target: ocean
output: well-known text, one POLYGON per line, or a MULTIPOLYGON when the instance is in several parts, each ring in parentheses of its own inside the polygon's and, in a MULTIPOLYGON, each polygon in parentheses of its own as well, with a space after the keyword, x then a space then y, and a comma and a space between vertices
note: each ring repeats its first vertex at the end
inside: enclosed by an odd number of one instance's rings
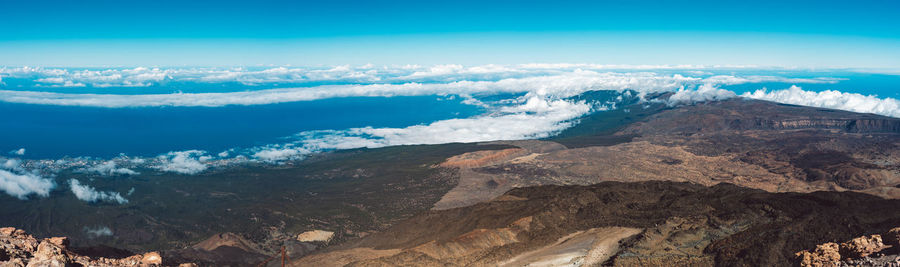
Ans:
POLYGON ((442 120, 475 116, 484 112, 484 107, 462 104, 460 99, 449 99, 439 96, 400 96, 396 97, 350 97, 264 105, 209 107, 151 107, 113 108, 0 103, 0 114, 7 114, 0 119, 0 152, 25 148, 27 152, 20 158, 31 159, 49 159, 65 157, 87 157, 110 158, 123 154, 131 156, 154 156, 172 151, 189 150, 204 150, 216 153, 234 148, 246 148, 281 142, 287 137, 300 132, 318 130, 345 129, 359 127, 405 127, 442 120))

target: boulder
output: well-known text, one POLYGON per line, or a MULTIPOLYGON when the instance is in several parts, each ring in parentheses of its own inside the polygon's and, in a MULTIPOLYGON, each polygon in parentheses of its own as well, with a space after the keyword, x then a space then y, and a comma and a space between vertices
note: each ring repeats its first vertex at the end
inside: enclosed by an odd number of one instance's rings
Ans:
POLYGON ((69 250, 70 240, 66 237, 60 237, 46 238, 40 241, 29 235, 22 230, 10 227, 0 228, 0 267, 20 267, 33 266, 48 267, 81 266, 158 266, 162 264, 162 258, 158 252, 152 252, 121 258, 106 258, 100 257, 94 258, 78 254, 69 250))
POLYGON ((849 259, 865 257, 871 254, 882 250, 886 247, 883 243, 880 235, 872 235, 867 237, 858 237, 851 240, 840 245, 840 255, 845 259, 849 259))
POLYGON ((839 252, 839 245, 835 243, 824 243, 826 244, 817 245, 814 251, 802 251, 795 254, 798 258, 802 267, 814 267, 835 266, 841 259, 841 255, 839 252))
POLYGON ((27 233, 22 229, 15 229, 11 236, 20 238, 24 238, 28 237, 27 233))
POLYGON ((70 263, 70 260, 64 249, 52 243, 48 240, 43 240, 38 246, 27 266, 63 267, 70 263))
POLYGON ((12 227, 2 227, 4 228, 0 228, 0 236, 10 236, 15 232, 16 228, 12 227))
POLYGON ((16 258, 15 258, 8 261, 2 263, 2 266, 7 267, 24 267, 26 266, 22 259, 16 258))
POLYGON ((144 254, 141 260, 141 263, 145 265, 161 265, 162 263, 162 258, 158 252, 149 252, 144 254))
POLYGON ((68 238, 66 237, 53 237, 49 239, 50 242, 64 249, 68 248, 69 242, 70 242, 68 238))

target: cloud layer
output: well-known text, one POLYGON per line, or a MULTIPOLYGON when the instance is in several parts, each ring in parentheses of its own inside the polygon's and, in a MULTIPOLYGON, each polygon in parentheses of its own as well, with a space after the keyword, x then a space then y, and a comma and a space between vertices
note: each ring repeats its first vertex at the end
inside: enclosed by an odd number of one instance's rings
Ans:
POLYGON ((547 137, 574 124, 576 119, 591 111, 592 105, 585 102, 574 102, 554 98, 546 95, 528 94, 514 104, 499 109, 496 113, 470 118, 444 120, 422 125, 418 125, 402 128, 377 128, 367 127, 344 130, 314 131, 301 133, 296 136, 297 142, 260 148, 252 157, 265 161, 275 161, 287 159, 294 159, 313 152, 326 150, 360 148, 374 148, 387 146, 421 144, 435 144, 459 142, 475 142, 497 140, 515 140, 547 137))
POLYGON ((798 105, 835 109, 863 113, 870 113, 893 117, 900 117, 900 101, 892 98, 879 98, 873 95, 865 95, 853 93, 848 93, 831 90, 827 90, 819 92, 807 91, 797 86, 792 86, 787 89, 770 91, 763 89, 743 94, 740 96, 755 99, 766 100, 775 102, 798 105))
POLYGON ((466 67, 459 65, 439 65, 427 67, 413 65, 399 66, 341 66, 326 68, 275 67, 266 69, 162 68, 103 69, 11 68, 0 68, 0 76, 29 81, 25 88, 56 87, 142 87, 181 84, 175 88, 201 87, 206 84, 239 83, 250 91, 214 93, 179 93, 124 95, 113 91, 103 94, 87 94, 48 92, 40 90, 0 90, 0 101, 15 103, 118 108, 127 107, 192 106, 214 107, 228 105, 258 105, 354 96, 411 96, 441 94, 462 94, 466 95, 537 92, 569 96, 591 90, 620 90, 629 89, 644 93, 667 91, 704 84, 723 85, 769 82, 800 83, 836 83, 842 79, 828 77, 806 78, 794 78, 760 75, 737 76, 731 75, 714 75, 710 72, 698 70, 719 70, 718 66, 631 66, 584 64, 526 64, 522 65, 487 65, 466 67), (667 71, 671 74, 665 74, 645 71, 667 71), (683 70, 673 75, 672 70, 683 70), (278 88, 292 85, 296 86, 289 88, 278 88))
POLYGON ((590 64, 541 64, 465 66, 452 64, 430 66, 408 65, 378 66, 371 65, 353 66, 348 65, 316 68, 310 67, 230 68, 162 68, 152 67, 93 69, 78 69, 27 67, 0 67, 0 78, 25 80, 33 87, 91 87, 95 88, 118 87, 140 87, 161 86, 174 83, 236 83, 249 86, 281 84, 322 83, 350 83, 355 84, 451 81, 468 80, 497 80, 501 79, 551 75, 578 70, 606 71, 615 70, 643 71, 656 70, 721 69, 741 69, 749 66, 656 65, 612 65, 590 64))
POLYGON ((291 88, 285 88, 225 93, 185 93, 130 95, 108 94, 77 94, 46 92, 0 90, 0 101, 14 103, 117 108, 128 107, 147 107, 170 106, 187 107, 191 106, 214 107, 229 105, 259 105, 343 97, 380 97, 436 95, 475 95, 531 92, 562 97, 572 96, 591 90, 613 90, 620 91, 629 89, 644 93, 648 93, 674 90, 687 84, 700 83, 703 79, 687 77, 678 74, 672 75, 659 75, 651 73, 620 73, 578 70, 557 75, 520 78, 510 78, 493 81, 470 81, 466 80, 443 83, 426 83, 410 82, 399 84, 338 85, 291 88))

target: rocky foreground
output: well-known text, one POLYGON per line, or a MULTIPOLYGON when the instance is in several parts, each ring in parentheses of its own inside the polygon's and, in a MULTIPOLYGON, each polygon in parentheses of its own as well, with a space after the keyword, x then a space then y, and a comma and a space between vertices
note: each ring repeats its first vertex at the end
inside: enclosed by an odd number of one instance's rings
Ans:
POLYGON ((900 266, 900 226, 881 234, 858 237, 846 242, 840 244, 832 242, 817 245, 815 249, 802 251, 796 254, 799 260, 800 266, 807 267, 842 266, 900 266))
MULTIPOLYGON (((80 255, 69 248, 69 239, 65 237, 57 237, 38 239, 21 229, 8 227, 0 229, 0 266, 6 267, 25 266, 99 266, 158 266, 162 264, 162 258, 158 252, 150 252, 117 259, 100 257, 92 257, 80 255)), ((182 267, 197 266, 190 264, 181 264, 182 267)))

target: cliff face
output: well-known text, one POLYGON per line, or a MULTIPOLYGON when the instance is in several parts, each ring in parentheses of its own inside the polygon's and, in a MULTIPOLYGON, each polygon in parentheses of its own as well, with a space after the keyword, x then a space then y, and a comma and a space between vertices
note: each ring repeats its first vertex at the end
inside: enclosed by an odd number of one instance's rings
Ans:
POLYGON ((729 100, 703 103, 664 110, 648 117, 646 121, 640 122, 628 127, 625 132, 638 133, 644 135, 677 133, 682 134, 705 133, 733 130, 743 131, 748 130, 783 130, 816 129, 835 130, 851 133, 900 133, 900 119, 871 114, 865 114, 842 111, 780 104, 764 101, 740 99, 729 100))
POLYGON ((830 118, 811 118, 807 119, 789 118, 779 120, 775 120, 763 118, 751 118, 749 119, 733 119, 727 122, 728 128, 735 130, 780 130, 803 129, 832 129, 839 130, 851 133, 900 133, 900 120, 888 118, 876 119, 830 118))
POLYGON ((818 190, 859 190, 893 198, 900 197, 900 191, 894 189, 900 182, 900 119, 875 115, 778 104, 764 101, 736 99, 727 101, 711 102, 660 111, 644 120, 630 125, 616 134, 637 136, 634 141, 644 141, 663 146, 682 147, 687 151, 700 156, 724 156, 767 169, 771 173, 811 184, 818 190))

